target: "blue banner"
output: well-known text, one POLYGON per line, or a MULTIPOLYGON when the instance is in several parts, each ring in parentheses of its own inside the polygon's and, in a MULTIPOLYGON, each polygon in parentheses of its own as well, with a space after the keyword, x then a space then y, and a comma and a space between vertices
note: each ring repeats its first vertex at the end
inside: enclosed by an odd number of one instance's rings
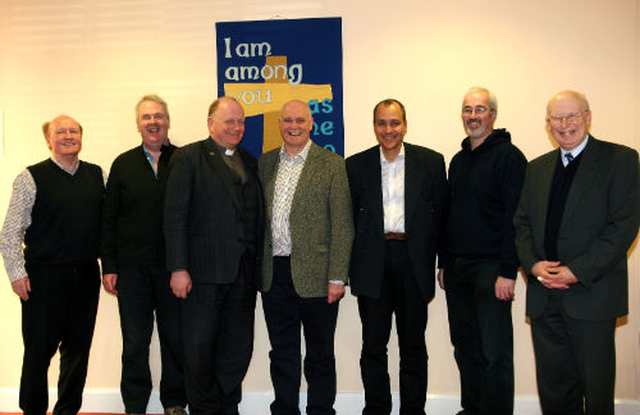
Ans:
POLYGON ((309 104, 314 120, 311 138, 316 144, 344 156, 343 94, 342 75, 342 39, 341 18, 315 18, 309 19, 227 22, 216 23, 218 96, 233 96, 244 107, 246 118, 246 130, 241 146, 257 156, 283 144, 277 121, 279 112, 283 104, 292 99, 299 99, 309 104))

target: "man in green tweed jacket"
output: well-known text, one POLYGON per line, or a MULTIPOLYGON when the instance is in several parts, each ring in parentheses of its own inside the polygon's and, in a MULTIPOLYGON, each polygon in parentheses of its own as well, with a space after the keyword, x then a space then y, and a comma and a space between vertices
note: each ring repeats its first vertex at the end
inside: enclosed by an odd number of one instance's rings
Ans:
POLYGON ((301 377, 301 324, 304 328, 306 352, 304 370, 308 387, 306 414, 311 415, 333 415, 336 390, 336 378, 334 348, 334 336, 338 311, 338 302, 344 295, 353 235, 351 204, 344 160, 340 156, 321 148, 309 140, 314 121, 307 104, 301 101, 293 100, 284 105, 280 114, 279 125, 284 145, 263 155, 259 161, 259 176, 265 192, 266 210, 264 253, 259 287, 262 292, 263 306, 272 349, 270 353, 272 381, 276 397, 271 406, 272 415, 299 414, 299 393, 301 377))

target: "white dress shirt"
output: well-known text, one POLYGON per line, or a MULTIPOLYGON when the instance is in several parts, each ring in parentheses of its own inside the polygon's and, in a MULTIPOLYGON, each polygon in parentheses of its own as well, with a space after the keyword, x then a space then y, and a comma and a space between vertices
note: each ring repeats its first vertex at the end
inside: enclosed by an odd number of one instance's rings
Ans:
POLYGON ((404 145, 402 145, 399 153, 392 162, 387 161, 381 149, 380 148, 381 179, 383 199, 384 223, 384 233, 390 232, 405 233, 405 220, 404 216, 405 210, 405 199, 404 195, 405 191, 405 160, 404 145))

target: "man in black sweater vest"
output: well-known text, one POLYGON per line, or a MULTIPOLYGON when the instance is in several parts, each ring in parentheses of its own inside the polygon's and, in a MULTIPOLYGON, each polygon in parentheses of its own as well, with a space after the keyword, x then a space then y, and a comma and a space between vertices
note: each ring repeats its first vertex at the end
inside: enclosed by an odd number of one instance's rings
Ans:
POLYGON ((165 267, 165 250, 163 228, 163 213, 169 161, 176 147, 169 142, 170 118, 166 102, 157 95, 146 95, 136 104, 136 123, 143 143, 117 157, 112 165, 106 189, 101 238, 101 256, 104 288, 109 292, 117 295, 123 341, 121 392, 127 414, 145 414, 152 388, 152 382, 149 364, 149 349, 155 316, 158 329, 161 354, 161 366, 160 399, 166 415, 183 415, 186 399, 183 371, 184 356, 181 331, 181 311, 178 298, 173 295, 169 286, 170 276, 165 267))
POLYGON ((526 313, 531 322, 536 365, 538 390, 543 414, 614 414, 615 357, 615 337, 616 319, 628 313, 628 289, 627 252, 638 231, 638 204, 639 168, 637 152, 627 147, 599 140, 589 134, 591 114, 587 100, 582 94, 572 91, 564 91, 555 95, 548 103, 546 120, 547 128, 560 147, 534 160, 529 164, 520 202, 514 218, 517 250, 523 269, 528 275, 526 313))
POLYGON ((454 349, 454 354, 460 373, 462 414, 512 415, 514 402, 513 334, 511 310, 518 265, 515 249, 515 232, 512 222, 522 186, 526 167, 526 159, 519 149, 511 143, 510 133, 504 129, 494 129, 497 112, 497 99, 487 88, 470 88, 464 98, 461 117, 468 137, 463 140, 461 150, 453 158, 449 167, 450 199, 449 214, 440 251, 439 283, 446 293, 451 339, 454 349))
POLYGON ((53 410, 54 415, 76 414, 80 409, 97 309, 100 283, 100 274, 98 262, 100 218, 104 192, 102 172, 99 166, 79 161, 78 156, 82 146, 82 128, 73 118, 62 115, 43 125, 43 131, 52 154, 51 158, 29 167, 15 179, 10 204, 0 236, 0 248, 14 292, 21 298, 24 353, 20 390, 20 406, 26 415, 45 415, 48 407, 47 374, 50 360, 58 348, 60 353, 60 372, 58 384, 58 399, 53 410))

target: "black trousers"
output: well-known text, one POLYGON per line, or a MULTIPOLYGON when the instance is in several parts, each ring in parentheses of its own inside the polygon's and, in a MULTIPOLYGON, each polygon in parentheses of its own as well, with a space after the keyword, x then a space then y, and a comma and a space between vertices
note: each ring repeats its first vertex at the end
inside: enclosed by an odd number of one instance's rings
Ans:
POLYGON ((190 415, 237 415, 239 402, 242 396, 241 385, 249 366, 253 349, 255 306, 257 290, 254 277, 255 257, 247 253, 242 257, 238 275, 232 284, 194 284, 192 290, 182 304, 183 330, 183 337, 185 353, 185 375, 190 415))
POLYGON ((558 415, 562 414, 573 415, 614 415, 615 355, 615 319, 599 320, 579 320, 571 318, 567 313, 562 304, 563 293, 555 290, 549 298, 542 316, 531 320, 534 349, 536 360, 537 383, 543 415, 558 415))
POLYGON ((427 367, 428 357, 425 340, 425 333, 428 315, 428 303, 422 297, 410 264, 405 241, 387 241, 385 247, 384 278, 379 299, 358 296, 359 312, 362 324, 362 336, 363 342, 360 361, 361 374, 365 391, 365 407, 362 415, 387 415, 391 414, 392 404, 388 367, 387 346, 389 341, 393 314, 395 315, 399 347, 400 363, 400 415, 424 415, 427 389, 427 367))
POLYGON ((149 347, 153 331, 154 315, 157 323, 161 355, 160 399, 164 408, 176 406, 185 407, 187 401, 183 374, 184 362, 184 353, 182 341, 181 309, 179 299, 173 295, 169 284, 170 276, 162 266, 144 266, 120 265, 117 282, 120 319, 123 341, 121 391, 126 413, 145 413, 152 388, 152 382, 149 364, 149 347))
POLYGON ((491 260, 479 260, 456 258, 452 266, 446 269, 444 276, 451 340, 454 347, 454 355, 460 372, 461 392, 461 405, 470 414, 509 415, 513 414, 514 394, 513 336, 511 309, 511 301, 503 301, 495 298, 495 282, 499 272, 499 262, 491 260))
POLYGON ((97 260, 80 263, 47 265, 25 264, 31 285, 28 301, 22 301, 22 328, 24 347, 24 354, 20 387, 20 406, 26 415, 45 415, 48 407, 48 389, 47 376, 50 360, 59 348, 60 355, 60 372, 58 382, 58 399, 53 410, 54 415, 77 414, 82 404, 82 395, 86 378, 89 353, 93 335, 98 302, 100 283, 100 274, 97 260))
POLYGON ((334 347, 334 337, 338 311, 338 303, 328 304, 327 297, 305 298, 298 296, 293 285, 289 257, 273 257, 273 280, 269 292, 262 294, 263 307, 271 345, 270 358, 270 372, 276 398, 270 407, 272 415, 300 415, 299 398, 301 378, 301 327, 304 332, 306 355, 304 361, 304 372, 308 387, 308 395, 306 411, 307 415, 335 415, 333 407, 336 394, 336 377, 334 347))

